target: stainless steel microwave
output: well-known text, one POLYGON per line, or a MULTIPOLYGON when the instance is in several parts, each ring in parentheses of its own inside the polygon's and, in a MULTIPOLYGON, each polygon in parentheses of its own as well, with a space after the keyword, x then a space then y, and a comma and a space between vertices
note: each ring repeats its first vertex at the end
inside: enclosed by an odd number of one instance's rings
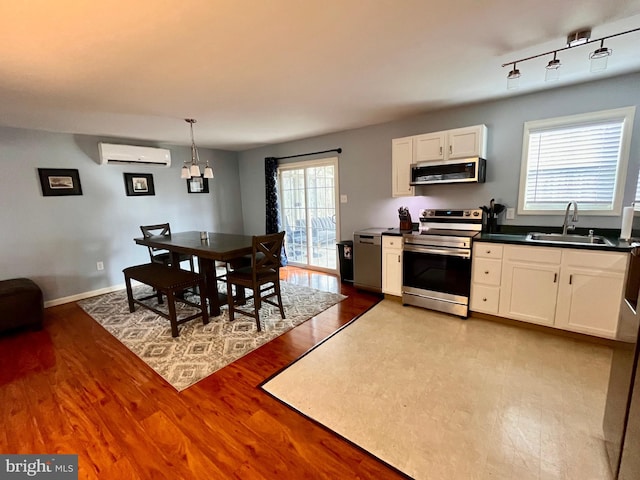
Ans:
POLYGON ((484 183, 486 172, 486 160, 481 158, 468 158, 466 159, 435 161, 424 162, 411 165, 411 185, 427 185, 443 183, 484 183))

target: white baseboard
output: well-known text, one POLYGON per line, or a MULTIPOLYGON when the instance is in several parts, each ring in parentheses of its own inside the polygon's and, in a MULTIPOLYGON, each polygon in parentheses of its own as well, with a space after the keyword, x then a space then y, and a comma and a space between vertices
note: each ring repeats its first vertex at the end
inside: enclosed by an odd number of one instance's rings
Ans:
MULTIPOLYGON (((47 301, 44 302, 44 307, 46 308, 77 301, 95 296, 113 292, 124 289, 125 287, 125 283, 108 287, 92 291, 85 292, 78 294, 70 296, 47 301)), ((132 281, 133 286, 136 282, 132 281)))

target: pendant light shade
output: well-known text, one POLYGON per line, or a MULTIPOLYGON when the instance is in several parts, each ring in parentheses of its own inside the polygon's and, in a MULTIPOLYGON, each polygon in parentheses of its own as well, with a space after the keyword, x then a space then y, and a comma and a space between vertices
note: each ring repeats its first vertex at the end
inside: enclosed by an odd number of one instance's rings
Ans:
POLYGON ((519 86, 519 79, 521 75, 520 70, 516 68, 516 63, 513 63, 513 68, 509 73, 507 77, 507 88, 510 89, 517 89, 519 86))
POLYGON ((182 167, 181 172, 181 178, 186 179, 190 179, 191 177, 190 169, 186 164, 182 167))
POLYGON ((554 56, 552 60, 548 62, 547 67, 546 65, 545 81, 549 82, 550 81, 555 81, 559 79, 559 69, 561 65, 560 60, 556 59, 557 52, 554 52, 554 56))
POLYGON ((604 47, 604 38, 601 42, 600 47, 593 51, 589 56, 591 62, 590 69, 591 72, 598 72, 603 71, 607 68, 608 58, 613 52, 611 48, 604 47))
POLYGON ((214 178, 214 176, 213 169, 208 165, 207 165, 204 170, 204 178, 214 178))

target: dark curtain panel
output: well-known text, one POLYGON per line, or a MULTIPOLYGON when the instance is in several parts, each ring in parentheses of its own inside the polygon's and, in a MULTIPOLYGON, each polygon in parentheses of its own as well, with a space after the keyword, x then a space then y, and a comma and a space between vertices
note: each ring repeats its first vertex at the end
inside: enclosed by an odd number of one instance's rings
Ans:
MULTIPOLYGON (((265 178, 266 218, 265 233, 269 234, 281 231, 281 224, 279 216, 279 206, 277 188, 277 172, 278 162, 276 158, 268 156, 265 160, 265 178)), ((287 265, 288 262, 285 248, 282 249, 282 265, 287 265)))

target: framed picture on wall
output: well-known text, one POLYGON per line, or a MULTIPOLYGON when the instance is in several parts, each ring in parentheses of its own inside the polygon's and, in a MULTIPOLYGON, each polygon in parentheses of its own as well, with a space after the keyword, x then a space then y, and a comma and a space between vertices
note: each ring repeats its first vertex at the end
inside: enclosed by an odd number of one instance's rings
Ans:
POLYGON ((43 196, 55 196, 82 195, 82 191, 78 169, 50 169, 38 168, 38 172, 40 180, 43 196))
POLYGON ((202 175, 199 177, 193 177, 186 180, 188 193, 209 193, 209 186, 208 179, 202 175))
POLYGON ((155 192, 152 174, 132 173, 124 173, 124 177, 127 196, 138 196, 155 195, 155 192))

